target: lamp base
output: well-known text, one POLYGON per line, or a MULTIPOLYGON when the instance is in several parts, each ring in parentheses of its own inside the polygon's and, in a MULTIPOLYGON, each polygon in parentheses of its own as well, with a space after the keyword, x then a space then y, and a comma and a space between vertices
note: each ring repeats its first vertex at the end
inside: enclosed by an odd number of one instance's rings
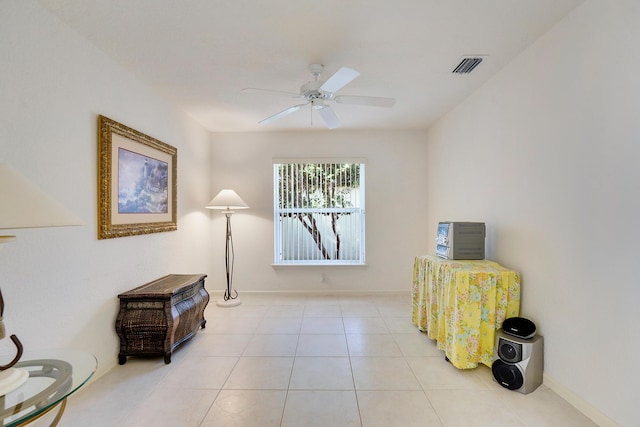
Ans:
POLYGON ((23 385, 26 381, 29 376, 29 372, 28 371, 15 368, 9 368, 3 371, 0 371, 0 396, 3 396, 16 389, 23 385))
POLYGON ((234 298, 236 299, 222 300, 218 300, 216 303, 217 306, 222 307, 232 307, 237 306, 241 304, 241 300, 238 298, 234 298))

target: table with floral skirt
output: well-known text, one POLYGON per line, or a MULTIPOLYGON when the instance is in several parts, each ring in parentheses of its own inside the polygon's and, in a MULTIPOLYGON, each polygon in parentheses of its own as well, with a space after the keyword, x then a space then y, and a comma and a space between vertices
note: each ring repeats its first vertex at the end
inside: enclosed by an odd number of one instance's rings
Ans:
POLYGON ((438 348, 444 351, 445 355, 454 366, 460 369, 476 368, 479 362, 490 367, 492 363, 496 330, 500 329, 504 320, 519 315, 521 279, 519 273, 490 260, 446 260, 433 255, 415 257, 414 264, 412 286, 412 322, 431 339, 435 340, 438 348))

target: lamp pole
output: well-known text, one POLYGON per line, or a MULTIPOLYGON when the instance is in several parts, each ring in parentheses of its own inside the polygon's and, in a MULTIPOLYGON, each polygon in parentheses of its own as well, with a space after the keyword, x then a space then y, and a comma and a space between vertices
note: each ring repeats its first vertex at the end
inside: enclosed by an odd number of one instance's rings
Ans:
POLYGON ((229 305, 228 301, 234 300, 238 298, 238 292, 232 288, 234 263, 234 253, 232 232, 231 225, 231 217, 234 212, 229 210, 224 211, 226 218, 226 238, 225 257, 226 279, 227 287, 224 296, 225 305, 229 305))

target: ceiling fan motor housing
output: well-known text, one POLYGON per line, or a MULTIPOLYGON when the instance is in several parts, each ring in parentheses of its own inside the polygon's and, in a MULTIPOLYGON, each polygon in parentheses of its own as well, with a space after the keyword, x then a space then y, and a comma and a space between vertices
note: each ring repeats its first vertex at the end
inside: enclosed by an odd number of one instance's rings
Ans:
POLYGON ((326 92, 320 90, 320 88, 324 82, 316 80, 305 84, 300 88, 300 93, 302 97, 309 101, 320 99, 327 100, 333 98, 333 93, 326 92))

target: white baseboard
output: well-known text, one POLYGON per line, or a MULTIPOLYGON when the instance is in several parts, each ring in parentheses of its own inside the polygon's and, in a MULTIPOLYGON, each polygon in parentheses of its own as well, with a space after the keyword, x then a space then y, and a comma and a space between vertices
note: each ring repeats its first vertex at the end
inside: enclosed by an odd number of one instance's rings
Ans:
POLYGON ((583 399, 575 393, 560 383, 550 376, 545 373, 543 375, 543 383, 552 390, 563 398, 595 423, 600 427, 620 427, 620 426, 592 405, 583 399))
MULTIPOLYGON (((411 295, 410 291, 404 290, 371 290, 367 291, 347 290, 283 290, 265 291, 261 290, 257 291, 247 290, 237 290, 241 294, 259 296, 334 296, 342 297, 345 296, 397 296, 411 298, 411 295)), ((225 292, 222 290, 207 290, 211 295, 225 292)))

